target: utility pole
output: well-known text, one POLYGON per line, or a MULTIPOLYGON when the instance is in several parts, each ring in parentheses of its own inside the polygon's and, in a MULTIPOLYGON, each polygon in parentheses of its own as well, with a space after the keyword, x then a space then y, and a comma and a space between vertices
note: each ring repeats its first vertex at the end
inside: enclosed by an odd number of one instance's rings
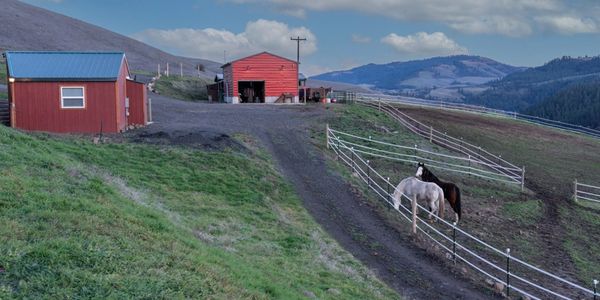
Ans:
POLYGON ((299 36, 295 38, 291 37, 291 41, 292 40, 297 42, 297 63, 300 64, 300 42, 303 41, 307 41, 307 39, 305 38, 300 38, 299 36))
MULTIPOLYGON (((296 38, 292 37, 290 39, 297 42, 297 82, 298 88, 299 86, 299 78, 300 56, 300 42, 303 41, 307 41, 307 39, 305 38, 300 38, 298 35, 296 38)), ((306 104, 306 101, 305 102, 306 104)))
POLYGON ((180 77, 183 77, 183 72, 182 63, 180 63, 180 77))

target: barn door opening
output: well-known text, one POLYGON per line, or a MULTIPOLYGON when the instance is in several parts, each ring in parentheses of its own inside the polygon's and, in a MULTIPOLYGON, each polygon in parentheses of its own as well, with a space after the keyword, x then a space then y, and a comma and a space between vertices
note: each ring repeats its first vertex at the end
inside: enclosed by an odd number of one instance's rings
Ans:
POLYGON ((238 89, 240 96, 240 103, 265 103, 265 81, 238 81, 238 89))

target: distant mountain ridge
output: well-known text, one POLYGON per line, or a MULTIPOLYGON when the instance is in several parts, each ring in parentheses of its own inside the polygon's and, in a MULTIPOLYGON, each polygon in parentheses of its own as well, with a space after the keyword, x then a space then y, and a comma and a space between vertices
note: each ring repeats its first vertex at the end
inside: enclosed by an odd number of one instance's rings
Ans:
POLYGON ((384 64, 370 64, 343 71, 331 72, 311 77, 319 80, 334 81, 354 84, 369 85, 376 89, 390 92, 428 94, 433 90, 450 88, 455 89, 484 84, 490 81, 499 79, 507 75, 525 69, 501 63, 485 57, 464 55, 455 55, 457 56, 440 57, 402 62, 395 62, 384 64))
POLYGON ((564 57, 555 59, 541 66, 529 69, 509 75, 499 80, 488 83, 483 91, 472 93, 468 91, 464 92, 464 102, 509 110, 523 111, 534 105, 541 103, 560 92, 576 85, 593 83, 600 81, 600 56, 595 57, 564 57))
POLYGON ((171 73, 179 73, 179 67, 181 62, 185 74, 198 74, 196 69, 198 64, 204 65, 206 71, 201 74, 211 78, 215 73, 220 71, 220 64, 209 60, 180 57, 172 55, 133 39, 85 22, 40 8, 15 0, 2 0, 2 7, 0 11, 0 18, 3 24, 0 28, 0 50, 28 50, 37 51, 41 50, 58 51, 124 51, 127 56, 131 69, 155 72, 159 63, 164 66, 167 62, 171 64, 171 73))

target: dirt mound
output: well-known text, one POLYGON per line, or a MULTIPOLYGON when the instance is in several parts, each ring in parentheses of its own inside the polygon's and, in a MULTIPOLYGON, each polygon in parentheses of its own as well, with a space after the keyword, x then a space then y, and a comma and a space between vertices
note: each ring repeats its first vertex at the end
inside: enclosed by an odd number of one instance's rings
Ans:
POLYGON ((131 140, 138 143, 144 143, 160 145, 183 145, 210 151, 215 151, 230 150, 245 153, 250 151, 245 146, 227 134, 207 131, 187 132, 180 131, 178 132, 168 133, 164 131, 159 131, 157 132, 142 132, 131 137, 131 140))

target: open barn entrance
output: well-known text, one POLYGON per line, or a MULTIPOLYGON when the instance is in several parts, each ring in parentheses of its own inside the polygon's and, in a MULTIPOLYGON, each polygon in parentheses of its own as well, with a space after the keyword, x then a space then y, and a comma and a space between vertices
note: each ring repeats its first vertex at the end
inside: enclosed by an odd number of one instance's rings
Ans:
POLYGON ((265 81, 238 81, 238 90, 240 94, 240 103, 265 103, 265 81))

